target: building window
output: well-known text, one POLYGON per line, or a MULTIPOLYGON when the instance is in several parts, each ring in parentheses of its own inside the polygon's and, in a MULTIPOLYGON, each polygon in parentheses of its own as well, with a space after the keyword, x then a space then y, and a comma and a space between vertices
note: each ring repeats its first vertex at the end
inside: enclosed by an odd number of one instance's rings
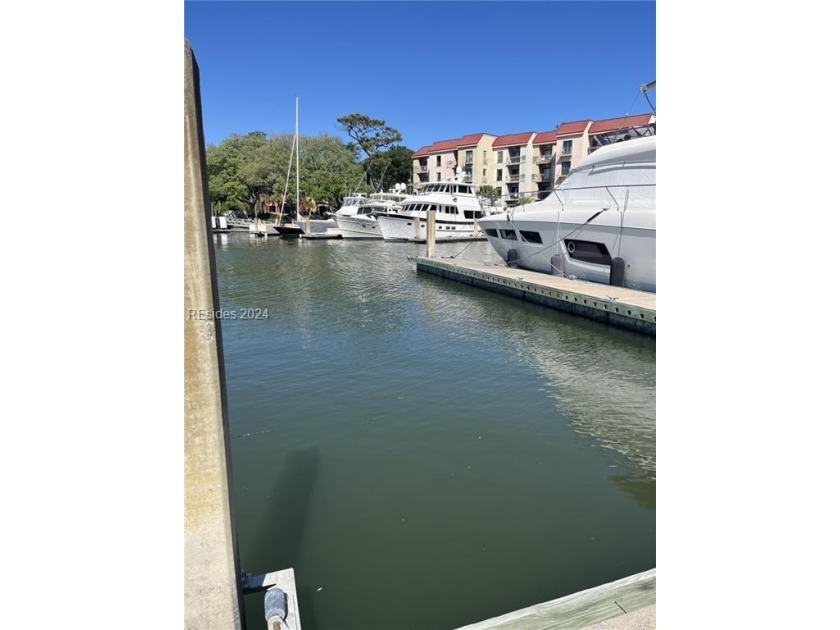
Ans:
POLYGON ((572 140, 564 140, 563 142, 562 153, 565 155, 571 154, 572 150, 572 140))
POLYGON ((465 163, 468 164, 472 164, 473 160, 473 151, 469 149, 466 153, 465 163))
POLYGON ((436 166, 439 167, 441 166, 441 156, 436 156, 436 166))
POLYGON ((565 176, 569 174, 570 170, 570 162, 568 161, 563 161, 565 162, 561 162, 561 175, 565 176))
POLYGON ((438 172, 437 175, 437 181, 441 181, 441 173, 438 172))
POLYGON ((496 159, 497 164, 499 164, 503 163, 503 151, 497 151, 497 161, 496 159))
POLYGON ((502 169, 497 169, 496 172, 496 181, 502 181, 502 169))

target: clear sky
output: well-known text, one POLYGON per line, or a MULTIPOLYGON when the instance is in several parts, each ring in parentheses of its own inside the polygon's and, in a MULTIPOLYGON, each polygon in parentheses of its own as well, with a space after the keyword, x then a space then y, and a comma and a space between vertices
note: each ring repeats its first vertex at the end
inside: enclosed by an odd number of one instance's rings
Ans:
POLYGON ((206 143, 215 145, 232 133, 286 133, 294 130, 294 96, 300 96, 300 134, 330 133, 347 139, 335 119, 349 113, 362 113, 384 120, 403 134, 403 144, 414 150, 432 142, 478 132, 497 134, 550 130, 562 121, 608 118, 651 111, 638 87, 656 78, 656 4, 652 2, 198 2, 185 2, 185 31, 200 65, 202 102, 206 143))

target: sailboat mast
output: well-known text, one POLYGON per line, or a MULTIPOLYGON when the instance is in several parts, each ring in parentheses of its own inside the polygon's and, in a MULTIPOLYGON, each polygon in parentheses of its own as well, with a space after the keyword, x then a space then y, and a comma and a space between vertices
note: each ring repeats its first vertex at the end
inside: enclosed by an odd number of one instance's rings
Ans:
POLYGON ((299 126, 298 122, 299 112, 299 97, 296 97, 295 133, 296 143, 296 220, 301 221, 300 206, 300 188, 299 165, 299 126))

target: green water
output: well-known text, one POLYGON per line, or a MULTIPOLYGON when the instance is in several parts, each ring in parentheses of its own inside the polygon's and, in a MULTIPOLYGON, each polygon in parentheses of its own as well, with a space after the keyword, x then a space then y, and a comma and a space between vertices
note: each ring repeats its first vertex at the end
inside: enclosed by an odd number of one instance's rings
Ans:
MULTIPOLYGON (((424 253, 424 245, 404 243, 262 239, 230 235, 214 238, 222 309, 268 309, 270 319, 223 321, 223 339, 232 445, 235 511, 242 569, 255 574, 294 566, 304 630, 434 628, 455 628, 655 567, 655 340, 432 276, 418 275, 405 257, 424 253)), ((486 242, 438 244, 438 254, 495 262, 499 259, 486 242)), ((265 628, 260 594, 246 597, 248 628, 265 628)))

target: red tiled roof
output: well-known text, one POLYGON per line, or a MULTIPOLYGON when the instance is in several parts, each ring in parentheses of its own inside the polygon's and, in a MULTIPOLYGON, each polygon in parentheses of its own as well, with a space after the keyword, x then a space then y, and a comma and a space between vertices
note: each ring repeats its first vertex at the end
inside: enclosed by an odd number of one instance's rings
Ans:
POLYGON ((431 145, 427 145, 427 146, 422 147, 412 154, 412 158, 422 157, 428 154, 431 147, 431 145))
POLYGON ((559 130, 555 129, 550 131, 544 132, 539 132, 534 138, 532 144, 535 145, 541 144, 554 143, 559 130))
POLYGON ((602 120, 594 122, 589 130, 590 134, 602 133, 630 127, 641 126, 649 124, 653 118, 653 114, 642 114, 602 120))
POLYGON ((556 131, 557 136, 583 133, 586 129, 587 125, 592 121, 589 119, 578 121, 561 123, 558 127, 556 131))
POLYGON ((485 134, 483 132, 481 133, 471 134, 463 136, 459 141, 457 146, 460 147, 474 146, 478 144, 478 143, 485 134))
POLYGON ((531 137, 535 132, 530 131, 500 136, 494 141, 492 146, 495 148, 500 147, 527 144, 531 137))
POLYGON ((461 139, 462 138, 456 138, 458 139, 453 139, 441 141, 436 141, 430 146, 429 151, 431 153, 450 151, 456 148, 461 139))

